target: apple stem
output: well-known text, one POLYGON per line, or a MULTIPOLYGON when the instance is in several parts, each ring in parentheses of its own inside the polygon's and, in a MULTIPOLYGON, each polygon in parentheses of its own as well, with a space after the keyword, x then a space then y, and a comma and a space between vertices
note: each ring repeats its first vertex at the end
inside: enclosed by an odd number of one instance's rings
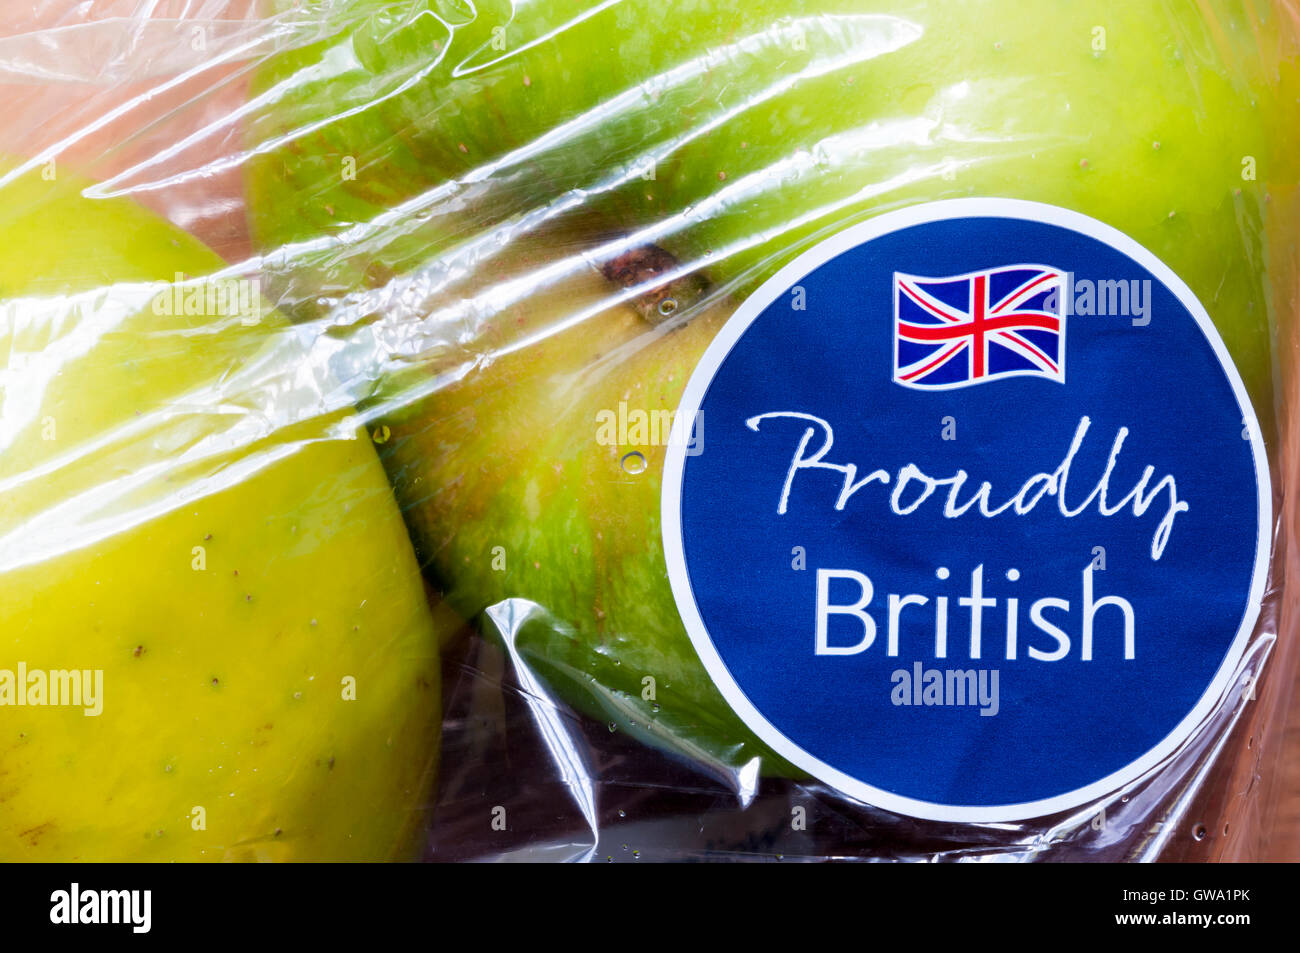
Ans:
POLYGON ((622 289, 646 289, 628 302, 643 319, 654 325, 660 324, 697 301, 707 289, 707 281, 697 273, 681 275, 656 282, 661 276, 672 274, 680 269, 680 261, 668 251, 654 244, 647 244, 625 252, 603 263, 600 269, 605 278, 622 289))

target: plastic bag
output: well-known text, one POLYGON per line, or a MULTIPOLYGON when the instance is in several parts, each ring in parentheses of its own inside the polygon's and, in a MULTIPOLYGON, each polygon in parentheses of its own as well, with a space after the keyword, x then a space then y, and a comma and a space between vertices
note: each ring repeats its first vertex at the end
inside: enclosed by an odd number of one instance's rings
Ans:
POLYGON ((14 266, 5 277, 3 620, 27 666, 104 672, 102 715, 29 707, 20 745, 51 738, 6 826, 14 856, 516 859, 1125 859, 1261 857, 1268 803, 1256 782, 1276 742, 1295 663, 1282 599, 1291 537, 1290 360, 1297 282, 1300 14, 1287 3, 943 4, 825 0, 756 4, 535 1, 275 0, 265 3, 41 7, 0 41, 8 116, 0 190, 14 266), (49 793, 75 789, 130 803, 130 814, 81 817, 49 793), (90 744, 112 748, 119 770, 65 757, 90 744), (91 588, 116 565, 113 599, 91 588))

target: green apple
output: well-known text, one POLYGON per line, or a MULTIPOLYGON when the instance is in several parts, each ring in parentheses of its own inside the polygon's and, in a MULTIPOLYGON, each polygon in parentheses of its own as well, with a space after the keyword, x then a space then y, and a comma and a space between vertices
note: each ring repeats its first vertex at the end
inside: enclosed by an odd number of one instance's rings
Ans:
POLYGON ((326 375, 303 361, 295 329, 234 284, 216 284, 222 261, 198 242, 129 200, 85 197, 92 185, 60 170, 56 181, 0 169, 0 582, 0 853, 7 861, 376 860, 409 856, 415 850, 436 762, 440 716, 437 629, 455 623, 431 615, 407 535, 371 441, 358 435, 347 411, 322 407, 326 375))
MULTIPOLYGON (((395 410, 385 419, 392 435, 381 452, 417 543, 417 553, 445 588, 448 603, 466 616, 487 612, 486 625, 500 634, 571 703, 616 728, 722 768, 745 763, 758 753, 772 766, 777 760, 735 717, 700 665, 675 609, 659 539, 659 491, 671 416, 696 360, 733 309, 690 276, 661 286, 655 292, 610 306, 627 281, 649 281, 676 263, 664 252, 640 249, 600 269, 581 263, 499 312, 481 330, 482 339, 503 344, 588 309, 589 319, 494 358, 490 372, 466 376, 395 410), (695 316, 679 326, 663 317, 677 309, 695 316), (630 409, 633 421, 619 433, 619 405, 630 409), (620 354, 637 367, 630 378, 620 354)), ((489 293, 499 277, 534 276, 562 253, 563 235, 512 246, 462 294, 489 293)))
POLYGON ((625 284, 589 270, 580 288, 494 295, 484 289, 528 287, 572 251, 602 261, 599 241, 616 234, 652 263, 665 254, 738 296, 817 240, 882 211, 946 197, 995 196, 1035 200, 1084 212, 1132 236, 1185 278, 1216 320, 1269 434, 1272 406, 1269 262, 1295 245, 1300 132, 1295 28, 1278 4, 1121 0, 1093 4, 855 0, 773 0, 740 6, 707 0, 664 7, 641 0, 602 5, 552 0, 501 10, 489 4, 468 24, 436 18, 427 3, 330 3, 323 38, 270 59, 259 75, 250 121, 249 210, 271 264, 316 293, 312 313, 359 289, 428 287, 410 275, 438 276, 427 320, 441 328, 441 295, 464 298, 454 345, 427 357, 429 378, 389 377, 381 391, 386 406, 405 402, 387 461, 421 556, 462 611, 490 613, 588 709, 610 712, 678 749, 738 765, 756 749, 707 682, 675 612, 658 535, 661 453, 646 453, 643 473, 628 473, 622 461, 635 448, 597 442, 596 415, 625 405, 644 414, 674 406, 728 299, 686 294, 667 323, 620 300, 625 284))
POLYGON ((1297 98, 1295 29, 1277 4, 1236 2, 1172 5, 1156 0, 997 2, 910 3, 897 0, 770 0, 741 6, 710 0, 674 4, 671 13, 646 0, 597 5, 585 0, 475 4, 475 16, 459 21, 428 0, 266 1, 312 23, 316 41, 272 57, 258 73, 250 121, 249 199, 255 235, 266 249, 327 235, 346 236, 355 253, 320 252, 312 295, 351 290, 496 224, 544 212, 624 232, 640 230, 687 262, 708 259, 715 281, 756 283, 813 239, 884 209, 941 197, 997 194, 1076 208, 1124 230, 1173 266, 1204 299, 1227 298, 1220 324, 1257 398, 1265 397, 1266 324, 1249 255, 1225 255, 1258 234, 1267 184, 1294 181, 1298 163, 1287 146, 1297 98))

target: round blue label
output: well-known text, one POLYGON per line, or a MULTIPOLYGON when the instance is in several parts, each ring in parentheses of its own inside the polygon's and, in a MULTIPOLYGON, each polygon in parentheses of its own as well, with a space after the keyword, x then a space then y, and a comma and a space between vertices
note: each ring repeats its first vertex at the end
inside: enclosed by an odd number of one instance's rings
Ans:
POLYGON ((677 604, 701 658, 731 706, 760 737, 801 768, 865 802, 926 819, 994 822, 1039 816, 1077 806, 1132 781, 1178 747, 1221 699, 1258 615, 1267 570, 1271 493, 1259 424, 1214 325, 1183 281, 1140 245, 1106 225, 1065 209, 1020 201, 972 199, 933 203, 887 214, 831 238, 784 269, 742 305, 707 351, 686 389, 669 449, 663 496, 664 545, 677 604))

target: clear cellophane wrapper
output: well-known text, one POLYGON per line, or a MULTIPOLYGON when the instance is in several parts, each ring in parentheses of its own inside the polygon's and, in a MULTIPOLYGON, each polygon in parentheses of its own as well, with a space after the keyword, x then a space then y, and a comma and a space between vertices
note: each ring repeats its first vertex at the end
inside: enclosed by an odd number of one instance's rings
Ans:
MULTIPOLYGON (((811 3, 783 15, 745 12, 731 28, 645 62, 567 76, 570 83, 596 83, 567 115, 547 99, 494 148, 491 120, 474 120, 512 82, 555 98, 564 60, 547 45, 594 43, 600 28, 634 30, 613 4, 474 5, 450 2, 48 2, 7 13, 0 38, 0 151, 34 175, 50 163, 86 179, 88 201, 136 201, 210 246, 225 263, 212 274, 257 281, 268 306, 284 314, 254 375, 231 374, 215 408, 259 407, 259 436, 347 414, 392 471, 413 414, 520 354, 612 307, 639 307, 667 281, 696 282, 674 322, 739 300, 795 254, 844 227, 919 201, 983 194, 993 180, 967 176, 987 163, 1025 163, 1001 181, 1018 197, 1054 199, 1025 157, 1090 154, 1085 132, 1036 126, 1033 108, 1020 119, 966 111, 942 97, 962 80, 975 100, 1035 86, 1035 74, 1003 63, 997 77, 958 57, 906 90, 853 99, 874 63, 969 19, 968 4, 811 3), (770 100, 798 96, 804 83, 813 97, 838 88, 844 110, 862 109, 839 137, 810 122, 807 139, 744 145, 757 155, 713 176, 711 189, 620 223, 618 210, 664 196, 678 158, 699 162, 719 129, 742 125, 770 100), (316 194, 313 149, 375 184, 367 193, 316 194), (799 23, 809 37, 785 71, 754 67, 799 23), (646 247, 673 251, 639 275, 611 277, 610 263, 646 247), (579 273, 603 271, 608 296, 566 286, 579 273), (273 206, 288 225, 259 223, 255 202, 273 206), (548 317, 518 334, 508 326, 539 310, 548 317), (458 152, 438 168, 437 150, 458 152)), ((915 820, 861 803, 798 773, 768 773, 746 738, 704 752, 662 712, 620 706, 620 686, 557 671, 528 641, 529 626, 567 632, 582 623, 540 600, 525 580, 479 605, 446 567, 471 519, 491 524, 493 505, 461 507, 433 547, 421 544, 421 507, 438 489, 401 498, 428 597, 464 620, 442 646, 442 721, 437 782, 422 799, 419 855, 430 860, 1246 860, 1267 857, 1281 734, 1296 668, 1295 552, 1297 239, 1300 215, 1293 165, 1278 172, 1261 164, 1260 180, 1247 183, 1235 215, 1193 222, 1186 242, 1225 222, 1239 229, 1242 258, 1264 256, 1254 359, 1268 366, 1265 385, 1253 387, 1273 469, 1274 548, 1262 611, 1231 686, 1187 742, 1153 770, 1110 795, 1062 815, 987 826, 915 820)), ((1245 88, 1256 70, 1274 77, 1276 102, 1296 107, 1297 11, 1288 4, 1260 4, 1272 26, 1250 34, 1253 5, 1204 1, 1205 35, 1188 35, 1186 16, 1171 12, 1169 29, 1204 72, 1245 88)), ((564 380, 576 390, 634 361, 665 329, 651 321, 607 350, 592 349, 564 380)), ((168 506, 245 478, 229 463, 188 469, 145 502, 168 506)), ((468 430, 425 409, 426 452, 455 456, 468 430)), ((108 517, 136 526, 147 504, 132 498, 108 517)), ((644 617, 618 639, 641 639, 657 623, 644 617)), ((1066 5, 1042 4, 1047 24, 1066 5)), ((312 439, 350 439, 328 430, 312 439)))

